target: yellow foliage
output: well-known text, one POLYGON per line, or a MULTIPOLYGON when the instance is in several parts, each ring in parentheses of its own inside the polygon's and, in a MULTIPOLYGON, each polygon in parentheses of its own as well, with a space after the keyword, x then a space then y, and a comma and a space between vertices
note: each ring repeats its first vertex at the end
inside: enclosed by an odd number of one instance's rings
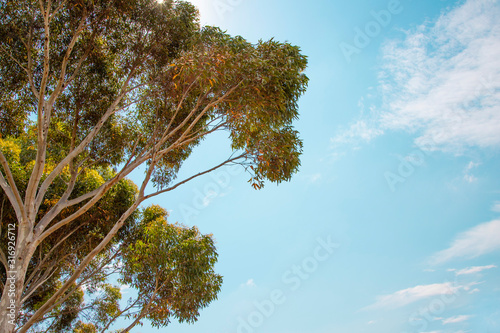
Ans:
POLYGON ((1 139, 0 137, 0 148, 3 154, 7 156, 8 154, 8 158, 14 161, 19 163, 20 159, 21 147, 19 147, 13 140, 5 139, 1 139))

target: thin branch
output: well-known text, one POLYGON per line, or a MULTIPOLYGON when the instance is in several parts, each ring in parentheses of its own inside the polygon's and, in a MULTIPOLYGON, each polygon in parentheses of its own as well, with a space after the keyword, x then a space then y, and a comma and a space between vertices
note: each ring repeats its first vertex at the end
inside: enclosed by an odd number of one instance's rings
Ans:
POLYGON ((216 131, 224 127, 224 126, 228 124, 225 121, 213 126, 211 129, 207 130, 211 123, 215 121, 215 120, 208 123, 198 130, 190 135, 187 135, 185 141, 183 141, 183 145, 196 140, 200 138, 216 131))
POLYGON ((173 190, 178 187, 192 180, 193 179, 203 175, 211 172, 223 166, 233 162, 239 159, 243 158, 248 154, 244 153, 236 157, 229 159, 218 165, 212 168, 199 173, 188 178, 180 182, 173 186, 163 190, 155 192, 144 197, 144 201, 150 198, 169 191, 173 190))
POLYGON ((7 182, 0 171, 0 185, 6 194, 10 201, 15 211, 17 216, 22 218, 26 220, 26 213, 21 196, 16 184, 11 170, 8 164, 7 160, 2 152, 0 150, 0 162, 6 174, 7 182))
POLYGON ((138 302, 140 300, 140 296, 138 296, 134 302, 133 302, 127 307, 122 310, 112 318, 111 319, 107 324, 101 331, 101 333, 105 333, 106 331, 113 322, 114 322, 126 312, 133 308, 138 302))
POLYGON ((27 290, 26 291, 24 297, 21 299, 20 304, 24 304, 24 303, 32 294, 34 292, 42 285, 51 278, 54 273, 55 275, 56 270, 55 269, 51 271, 53 272, 47 271, 45 271, 43 275, 39 280, 39 282, 34 285, 31 285, 29 289, 27 290))
POLYGON ((6 54, 22 69, 27 73, 28 73, 28 69, 23 66, 16 58, 1 45, 0 46, 1 50, 6 54))
POLYGON ((177 108, 175 113, 164 132, 162 139, 156 144, 157 149, 158 148, 160 147, 179 130, 188 123, 189 119, 195 114, 204 99, 207 96, 208 92, 202 95, 204 96, 202 97, 198 97, 198 100, 196 104, 191 111, 185 118, 173 131, 168 134, 167 134, 177 114, 180 109, 185 97, 184 95, 183 97, 177 108))
MULTIPOLYGON (((95 268, 89 275, 85 277, 77 284, 72 288, 61 298, 48 309, 45 313, 50 313, 53 309, 65 302, 75 291, 79 290, 80 287, 84 286, 87 281, 98 272, 101 272, 103 268, 116 258, 120 251, 119 249, 115 254, 95 268)), ((52 317, 53 316, 43 317, 36 322, 38 323, 42 322, 52 317)), ((116 272, 111 272, 111 273, 103 275, 104 279, 105 278, 116 272)))
POLYGON ((158 279, 156 276, 155 283, 155 288, 152 294, 148 303, 143 306, 140 312, 137 316, 137 317, 129 326, 122 330, 121 329, 121 333, 126 333, 128 332, 140 322, 140 320, 148 314, 148 310, 151 305, 155 299, 158 292, 158 279))
POLYGON ((65 1, 61 1, 60 5, 58 6, 50 16, 50 20, 52 20, 59 11, 59 9, 60 11, 67 2, 67 0, 63 0, 65 1))
POLYGON ((59 290, 50 297, 32 316, 19 331, 19 333, 26 333, 31 327, 34 324, 42 317, 43 317, 52 304, 56 302, 71 286, 78 278, 82 274, 84 270, 97 254, 101 252, 107 245, 122 226, 127 218, 133 213, 144 199, 139 195, 134 204, 124 213, 102 241, 84 258, 71 277, 63 284, 59 290))
MULTIPOLYGON (((181 98, 181 99, 178 104, 175 112, 165 130, 164 133, 166 133, 168 132, 176 117, 181 108, 182 105, 187 97, 189 92, 200 77, 200 75, 198 75, 188 87, 181 98)), ((196 110, 196 105, 195 108, 196 110)))
MULTIPOLYGON (((75 78, 78 74, 83 64, 83 63, 88 57, 91 51, 93 46, 90 42, 85 52, 78 62, 75 69, 70 77, 64 84, 65 87, 69 86, 70 84, 75 78)), ((93 30, 91 36, 90 35, 90 40, 92 40, 100 33, 105 29, 103 28, 98 28, 93 30)), ((105 18, 108 13, 107 10, 103 11, 100 15, 96 20, 96 21, 100 21, 101 19, 105 18)))
MULTIPOLYGON (((95 273, 101 272, 104 267, 114 260, 121 250, 117 250, 112 256, 102 263, 81 280, 81 281, 72 288, 61 298, 56 301, 46 312, 47 313, 48 313, 58 306, 63 303, 76 291, 94 276, 97 274, 95 273)), ((113 272, 104 275, 104 277, 106 277, 112 274, 113 272)))
MULTIPOLYGON (((227 97, 233 93, 243 82, 243 80, 232 87, 225 93, 221 96, 215 100, 206 105, 204 109, 200 113, 191 123, 188 127, 184 132, 174 144, 177 144, 183 140, 185 136, 189 134, 192 129, 198 122, 208 111, 208 110, 216 105, 222 101, 227 97)), ((193 110, 187 118, 171 133, 164 139, 164 142, 170 137, 179 129, 183 127, 187 122, 195 110, 193 110)))
POLYGON ((115 177, 106 182, 97 189, 86 194, 76 199, 66 202, 66 204, 61 204, 61 207, 67 207, 71 204, 88 199, 91 199, 74 213, 68 217, 56 223, 47 230, 45 229, 51 221, 49 218, 43 218, 38 224, 35 229, 35 244, 38 245, 48 236, 55 231, 74 220, 85 213, 89 209, 108 191, 119 181, 125 177, 137 167, 146 161, 147 157, 142 157, 141 159, 137 159, 126 168, 121 170, 115 177))
POLYGON ((78 174, 74 168, 71 172, 71 178, 68 185, 66 190, 58 201, 43 217, 40 221, 38 225, 42 225, 48 221, 52 221, 66 206, 67 201, 73 190, 78 176, 78 174))
POLYGON ((25 283, 25 286, 29 284, 30 282, 34 277, 36 272, 41 269, 41 268, 45 263, 53 252, 68 238, 83 226, 87 224, 88 222, 87 220, 85 223, 81 224, 74 229, 63 237, 59 242, 54 245, 41 261, 36 266, 36 267, 28 278, 25 283))
POLYGON ((39 1, 39 5, 41 12, 42 16, 46 17, 45 16, 45 9, 43 4, 43 0, 39 0, 38 3, 39 1))
MULTIPOLYGON (((71 309, 67 309, 62 311, 61 311, 56 314, 49 316, 44 317, 40 322, 42 322, 49 319, 60 317, 62 314, 69 313, 73 310, 71 309)), ((92 304, 89 305, 84 307, 80 307, 77 312, 81 312, 90 309, 92 309, 94 305, 92 304)))
POLYGON ((27 52, 27 57, 28 61, 27 70, 28 79, 30 84, 31 89, 36 99, 40 99, 40 93, 36 88, 33 77, 33 72, 32 68, 33 66, 33 62, 31 54, 32 38, 33 30, 33 26, 30 26, 30 30, 28 36, 28 41, 26 46, 27 52))
POLYGON ((121 92, 115 100, 109 107, 101 118, 84 140, 58 164, 46 178, 40 187, 36 200, 36 208, 38 209, 42 202, 44 196, 52 182, 60 173, 66 165, 67 165, 78 155, 82 152, 95 137, 101 129, 107 120, 114 112, 116 108, 125 95, 125 90, 136 71, 137 67, 135 65, 130 72, 122 87, 121 92))
MULTIPOLYGON (((66 53, 63 59, 61 66, 61 72, 58 80, 57 85, 50 97, 48 102, 49 110, 51 109, 53 104, 62 91, 64 90, 65 86, 65 80, 66 72, 70 56, 77 41, 85 27, 85 22, 87 18, 87 14, 86 9, 78 27, 73 35, 71 40, 66 50, 66 53)), ((47 112, 46 116, 46 122, 45 126, 49 127, 48 126, 50 116, 50 112, 47 112)))

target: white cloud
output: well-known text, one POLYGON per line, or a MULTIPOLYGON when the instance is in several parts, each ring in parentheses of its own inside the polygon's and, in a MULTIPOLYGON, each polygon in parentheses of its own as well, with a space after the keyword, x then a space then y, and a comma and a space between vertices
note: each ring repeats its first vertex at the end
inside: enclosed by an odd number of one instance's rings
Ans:
POLYGON ((467 172, 479 166, 481 164, 479 163, 475 163, 477 162, 470 161, 466 168, 466 172, 467 172))
POLYGON ((344 156, 347 154, 345 152, 333 151, 335 152, 328 153, 325 157, 320 159, 320 162, 325 162, 331 163, 335 162, 339 160, 344 156))
POLYGON ((466 167, 464 171, 464 178, 467 182, 471 183, 476 181, 478 180, 471 172, 472 170, 480 165, 480 163, 476 163, 472 161, 466 166, 466 167))
POLYGON ((466 231, 459 234, 452 243, 450 247, 435 254, 430 260, 432 264, 440 264, 456 258, 464 258, 468 259, 473 258, 499 250, 500 250, 500 220, 493 220, 493 221, 481 224, 466 231))
POLYGON ((319 181, 322 177, 321 173, 316 173, 314 174, 305 176, 307 180, 308 183, 315 183, 319 181))
POLYGON ((350 125, 349 129, 343 131, 334 137, 330 139, 333 146, 336 146, 342 144, 357 144, 360 142, 369 142, 376 137, 383 134, 383 130, 376 128, 376 126, 368 121, 363 119, 357 121, 350 125))
POLYGON ((478 273, 484 270, 495 268, 498 267, 495 265, 489 265, 485 266, 477 266, 471 267, 456 271, 455 273, 457 276, 460 275, 466 275, 471 274, 478 273))
POLYGON ((500 212, 500 201, 496 201, 493 205, 491 209, 492 211, 496 212, 500 212))
POLYGON ((250 278, 252 279, 247 280, 245 283, 241 284, 241 287, 256 287, 256 285, 254 281, 254 279, 250 278))
MULTIPOLYGON (((439 150, 458 153, 469 147, 500 147, 500 19, 500 2, 491 0, 468 0, 461 5, 442 15, 437 21, 423 24, 411 32, 406 32, 405 39, 389 41, 382 49, 383 66, 380 75, 379 93, 382 97, 382 104, 380 110, 362 118, 352 125, 350 129, 338 135, 333 141, 354 141, 356 136, 360 140, 369 141, 374 137, 390 130, 404 130, 416 135, 415 144, 427 150, 439 150)), ((465 179, 470 182, 476 180, 472 175, 465 179)))
POLYGON ((445 319, 442 320, 443 325, 450 324, 458 323, 463 322, 471 318, 471 316, 469 315, 458 315, 460 316, 456 316, 445 319))
POLYGON ((421 25, 415 32, 409 33, 404 41, 389 42, 384 50, 385 67, 381 77, 383 82, 382 87, 387 111, 381 117, 382 126, 391 129, 404 129, 417 132, 420 136, 416 140, 417 144, 435 149, 456 151, 468 146, 477 146, 481 147, 500 146, 500 65, 500 7, 497 1, 485 0, 468 0, 461 6, 444 15, 432 26, 421 25))
POLYGON ((130 289, 130 286, 126 285, 121 285, 120 288, 120 292, 123 294, 127 294, 129 289, 130 289))
POLYGON ((463 290, 470 293, 471 289, 471 287, 484 283, 484 281, 482 282, 472 282, 462 286, 463 290))
POLYGON ((421 285, 401 290, 391 294, 377 297, 377 302, 364 309, 371 309, 385 307, 401 307, 416 302, 420 300, 442 295, 447 295, 456 294, 460 290, 461 286, 457 286, 449 282, 438 284, 421 285))
POLYGON ((465 175, 464 176, 464 180, 469 183, 477 182, 478 178, 472 175, 467 174, 465 175))

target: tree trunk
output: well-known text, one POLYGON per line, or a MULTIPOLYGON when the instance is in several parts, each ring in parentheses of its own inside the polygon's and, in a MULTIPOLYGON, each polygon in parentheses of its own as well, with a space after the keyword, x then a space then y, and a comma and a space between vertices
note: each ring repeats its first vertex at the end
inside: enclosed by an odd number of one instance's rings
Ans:
POLYGON ((4 288, 0 302, 0 332, 5 333, 12 333, 16 328, 16 321, 20 312, 22 304, 20 303, 24 289, 24 285, 28 264, 33 253, 33 250, 27 234, 28 233, 20 231, 17 236, 15 255, 12 259, 9 255, 8 260, 7 278, 5 282, 4 288))

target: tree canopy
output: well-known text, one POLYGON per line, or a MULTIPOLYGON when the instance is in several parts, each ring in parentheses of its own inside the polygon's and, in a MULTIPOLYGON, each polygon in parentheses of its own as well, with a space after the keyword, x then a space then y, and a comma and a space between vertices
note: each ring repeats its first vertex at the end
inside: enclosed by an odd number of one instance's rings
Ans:
POLYGON ((164 326, 173 318, 190 323, 197 319, 199 310, 216 298, 222 279, 213 270, 217 256, 212 237, 200 234, 198 229, 167 223, 165 210, 156 206, 139 208, 145 200, 172 190, 194 178, 229 164, 241 164, 250 174, 252 187, 260 189, 266 180, 277 183, 289 180, 299 167, 302 143, 292 123, 298 116, 298 99, 305 91, 308 79, 303 73, 308 62, 298 47, 273 40, 250 43, 240 36, 233 37, 215 27, 200 27, 196 7, 185 1, 123 0, 101 1, 97 0, 17 1, 0 0, 0 180, 1 230, 0 275, 2 294, 0 305, 0 328, 1 332, 54 331, 71 328, 76 332, 105 332, 120 315, 130 318, 131 324, 123 333, 146 318, 156 326, 164 326), (234 153, 219 164, 183 180, 177 180, 177 173, 194 148, 208 135, 217 131, 226 131, 234 153), (120 281, 139 291, 139 297, 120 307, 121 292, 108 281, 113 274, 121 274, 120 281), (126 178, 142 164, 146 169, 142 182, 136 185, 126 178), (145 192, 149 182, 155 186, 153 192, 145 192), (9 279, 11 272, 15 272, 15 279, 9 279))

